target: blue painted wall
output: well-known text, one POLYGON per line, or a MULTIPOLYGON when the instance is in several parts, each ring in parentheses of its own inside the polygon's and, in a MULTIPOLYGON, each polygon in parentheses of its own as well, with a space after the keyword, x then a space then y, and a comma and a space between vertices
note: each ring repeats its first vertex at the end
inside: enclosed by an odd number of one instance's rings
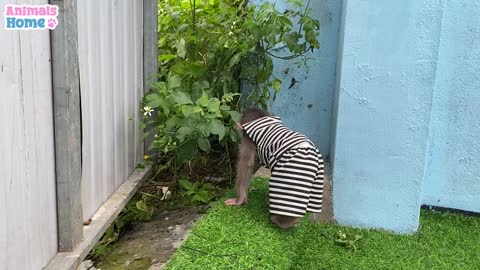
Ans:
MULTIPOLYGON (((321 50, 314 53, 308 69, 294 67, 293 62, 275 61, 276 75, 284 81, 281 93, 271 107, 273 112, 281 116, 287 125, 308 135, 318 144, 324 153, 330 153, 333 167, 333 203, 335 219, 341 224, 363 227, 384 229, 405 233, 417 231, 419 223, 420 205, 425 204, 480 212, 480 96, 480 2, 470 1, 421 0, 387 1, 323 0, 311 2, 314 14, 321 22, 321 50), (288 90, 292 76, 300 82, 288 90), (288 67, 290 71, 285 75, 281 72, 288 67)), ((277 0, 277 7, 284 9, 286 0, 277 0)))
MULTIPOLYGON (((319 147, 323 155, 328 157, 330 151, 332 108, 333 97, 335 90, 335 73, 341 10, 341 0, 311 0, 310 5, 314 17, 320 21, 321 26, 319 38, 320 44, 320 49, 306 55, 310 58, 307 69, 303 66, 298 68, 296 64, 300 59, 287 61, 274 59, 275 75, 283 81, 281 90, 275 101, 270 101, 269 108, 272 112, 281 117, 283 122, 289 127, 306 135, 319 147), (299 82, 289 89, 292 77, 299 82), (288 73, 283 72, 288 68, 288 73)), ((286 0, 271 1, 282 11, 289 6, 286 0)), ((286 56, 287 52, 281 48, 274 53, 286 56)), ((255 5, 263 2, 263 0, 251 1, 255 5)))
POLYGON ((430 126, 429 153, 427 159, 425 179, 423 189, 423 204, 480 212, 480 67, 480 3, 476 1, 446 1, 446 5, 443 20, 432 113, 430 126))
POLYGON ((340 223, 356 226, 379 228, 401 232, 414 232, 418 227, 425 164, 429 135, 429 126, 434 88, 443 9, 443 1, 422 0, 382 1, 364 0, 366 1, 344 1, 340 56, 341 62, 339 67, 334 132, 333 202, 335 219, 340 223))

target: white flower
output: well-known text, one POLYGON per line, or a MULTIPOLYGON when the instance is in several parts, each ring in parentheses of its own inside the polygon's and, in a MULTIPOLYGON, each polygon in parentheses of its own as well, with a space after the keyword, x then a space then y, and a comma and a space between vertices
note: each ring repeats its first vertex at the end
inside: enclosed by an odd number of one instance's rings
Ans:
POLYGON ((233 25, 236 25, 236 21, 233 21, 233 25))
POLYGON ((151 107, 147 106, 146 106, 142 109, 144 109, 144 115, 145 117, 148 113, 149 116, 151 116, 151 113, 154 111, 151 107))
POLYGON ((233 33, 231 30, 229 33, 230 36, 234 34, 233 33))

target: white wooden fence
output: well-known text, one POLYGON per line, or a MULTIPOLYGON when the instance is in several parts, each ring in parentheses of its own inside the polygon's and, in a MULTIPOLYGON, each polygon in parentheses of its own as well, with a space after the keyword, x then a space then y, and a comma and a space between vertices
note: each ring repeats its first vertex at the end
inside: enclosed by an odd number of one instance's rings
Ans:
MULTIPOLYGON (((57 64, 52 63, 54 42, 49 31, 4 31, 4 9, 6 4, 21 4, 36 5, 54 3, 54 0, 0 0, 0 123, 2 128, 0 138, 0 270, 38 270, 50 265, 48 269, 59 269, 57 265, 67 265, 71 270, 94 243, 80 244, 70 250, 60 250, 61 238, 69 235, 68 227, 63 228, 62 220, 56 218, 70 208, 81 209, 83 221, 98 215, 98 210, 112 205, 121 207, 122 203, 108 204, 113 193, 125 190, 125 185, 119 188, 132 174, 143 156, 143 144, 138 126, 139 114, 139 103, 144 91, 144 74, 155 72, 156 50, 156 0, 68 0, 55 2, 71 7, 76 7, 78 39, 78 60, 79 71, 76 80, 80 81, 81 111, 81 156, 81 189, 73 190, 73 194, 82 192, 80 205, 64 206, 72 202, 62 201, 58 195, 59 167, 60 160, 68 157, 57 157, 59 145, 55 136, 58 132, 55 94, 55 74, 62 76, 69 71, 51 68, 57 64), (72 251, 62 258, 62 251, 72 251), (153 34, 146 39, 144 32, 153 34), (72 263, 68 258, 76 257, 72 263)), ((86 231, 78 220, 71 223, 85 232, 79 240, 94 242, 114 217, 109 217, 87 228, 95 228, 95 232, 86 231)), ((65 24, 64 30, 77 35, 65 24)), ((57 61, 74 65, 77 60, 71 63, 63 59, 57 61)), ((61 45, 70 46, 70 39, 61 45)), ((109 211, 112 216, 121 210, 109 211)))
MULTIPOLYGON (((0 135, 0 270, 41 269, 57 252, 57 231, 56 208, 53 111, 52 98, 52 81, 50 61, 50 37, 48 31, 8 31, 4 29, 4 3, 33 2, 31 1, 2 1, 0 11, 0 123, 2 128, 0 135)), ((47 0, 35 1, 35 4, 46 4, 47 0)))
POLYGON ((138 106, 143 93, 143 1, 119 0, 108 1, 86 0, 78 1, 78 26, 80 77, 82 112, 83 147, 82 152, 83 159, 82 174, 82 196, 83 216, 85 220, 91 217, 97 210, 128 177, 143 157, 143 144, 139 143, 140 137, 138 126, 139 113, 138 106))

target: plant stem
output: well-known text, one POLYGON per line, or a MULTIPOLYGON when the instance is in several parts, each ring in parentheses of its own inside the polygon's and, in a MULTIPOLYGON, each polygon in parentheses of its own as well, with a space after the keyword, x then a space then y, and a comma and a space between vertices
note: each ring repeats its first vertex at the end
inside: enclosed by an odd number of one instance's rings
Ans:
POLYGON ((284 60, 291 60, 297 58, 301 56, 313 48, 312 47, 311 45, 310 47, 306 49, 302 52, 298 54, 293 55, 285 56, 284 57, 275 55, 270 52, 266 50, 265 52, 272 57, 284 60))
MULTIPOLYGON (((305 16, 306 13, 308 9, 310 4, 310 0, 308 0, 307 4, 304 11, 303 15, 301 15, 301 17, 305 16)), ((300 34, 302 29, 303 23, 300 23, 300 25, 298 33, 300 34)))
POLYGON ((139 192, 139 194, 145 195, 150 197, 159 198, 157 199, 161 199, 163 198, 152 194, 151 194, 143 192, 139 192))
POLYGON ((190 5, 192 12, 192 28, 193 34, 195 37, 196 33, 196 0, 188 0, 190 1, 190 5))

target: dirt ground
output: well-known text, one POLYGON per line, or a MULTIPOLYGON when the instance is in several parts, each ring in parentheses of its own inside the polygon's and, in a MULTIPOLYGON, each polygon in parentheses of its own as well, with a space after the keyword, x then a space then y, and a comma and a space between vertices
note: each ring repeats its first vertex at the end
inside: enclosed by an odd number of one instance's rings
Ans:
MULTIPOLYGON (((187 236, 189 231, 200 216, 207 210, 208 206, 202 206, 191 208, 182 208, 171 210, 158 210, 154 215, 151 221, 136 224, 122 235, 118 241, 111 246, 112 251, 99 262, 93 266, 91 261, 85 261, 79 269, 84 270, 93 270, 97 269, 106 270, 126 269, 131 270, 159 270, 163 269, 169 259, 187 236)), ((312 216, 312 220, 320 222, 332 222, 331 186, 329 166, 328 165, 326 173, 327 177, 324 186, 324 212, 318 215, 312 216)), ((270 171, 264 168, 260 168, 255 175, 257 177, 270 177, 270 171)))
POLYGON ((161 210, 156 212, 151 221, 137 224, 122 234, 119 240, 111 246, 111 252, 103 257, 101 261, 97 262, 93 267, 90 261, 85 261, 79 270, 93 270, 98 269, 107 270, 111 269, 146 270, 150 269, 154 270, 163 269, 164 265, 186 237, 188 232, 194 223, 206 209, 206 205, 192 208, 183 208, 171 210, 161 210))

